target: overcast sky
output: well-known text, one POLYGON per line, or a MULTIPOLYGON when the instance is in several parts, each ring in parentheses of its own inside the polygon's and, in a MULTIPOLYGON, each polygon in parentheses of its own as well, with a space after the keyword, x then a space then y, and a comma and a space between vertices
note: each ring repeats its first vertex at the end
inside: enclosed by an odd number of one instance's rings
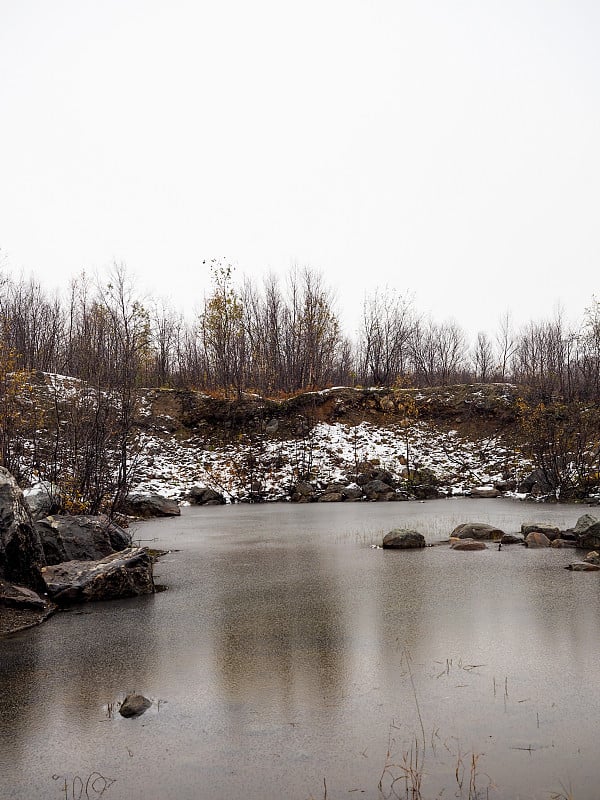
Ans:
POLYGON ((340 316, 352 334, 365 292, 382 285, 413 294, 417 308, 441 319, 454 318, 470 332, 496 329, 499 317, 510 309, 516 322, 550 316, 559 302, 568 314, 579 318, 597 290, 600 241, 600 4, 594 0, 413 0, 161 0, 0 0, 0 243, 6 271, 36 275, 46 286, 64 286, 81 270, 105 272, 114 261, 124 262, 141 286, 188 312, 202 297, 210 281, 202 261, 220 257, 235 265, 239 274, 286 273, 294 263, 320 269, 337 293, 340 316))

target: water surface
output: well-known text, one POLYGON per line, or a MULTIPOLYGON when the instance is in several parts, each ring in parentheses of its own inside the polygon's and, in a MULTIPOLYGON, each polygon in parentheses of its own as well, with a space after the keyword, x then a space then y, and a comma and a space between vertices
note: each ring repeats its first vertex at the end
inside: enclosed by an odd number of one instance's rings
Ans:
POLYGON ((573 573, 563 568, 576 554, 574 550, 528 550, 518 546, 459 554, 442 545, 406 553, 372 548, 391 527, 411 525, 433 542, 443 539, 460 521, 484 521, 514 532, 527 520, 572 526, 585 507, 528 505, 506 500, 458 499, 422 503, 234 506, 184 509, 181 518, 138 524, 134 535, 146 544, 173 549, 156 567, 157 579, 169 589, 152 597, 85 605, 0 642, 0 797, 26 800, 213 798, 254 800, 412 797, 403 775, 420 772, 422 798, 463 796, 501 798, 547 798, 571 790, 577 800, 597 798, 600 772, 596 739, 600 669, 600 596, 598 573, 573 573), (130 721, 115 713, 117 703, 129 692, 140 691, 155 702, 144 716, 130 721))

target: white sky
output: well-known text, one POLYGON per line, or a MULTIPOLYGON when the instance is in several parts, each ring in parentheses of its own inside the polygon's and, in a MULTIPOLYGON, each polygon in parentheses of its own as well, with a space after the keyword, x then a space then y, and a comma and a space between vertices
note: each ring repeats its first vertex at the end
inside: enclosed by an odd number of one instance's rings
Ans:
POLYGON ((106 271, 114 260, 125 263, 141 286, 190 311, 209 285, 203 261, 219 256, 236 265, 238 274, 286 273, 294 262, 321 270, 339 298, 338 310, 349 334, 353 332, 366 290, 385 285, 414 294, 416 306, 440 319, 454 318, 470 332, 495 330, 500 315, 511 308, 516 323, 550 316, 558 303, 577 318, 598 290, 600 242, 600 4, 593 0, 315 0, 0 0, 0 247, 11 273, 32 273, 50 287, 63 286, 82 269, 106 271))

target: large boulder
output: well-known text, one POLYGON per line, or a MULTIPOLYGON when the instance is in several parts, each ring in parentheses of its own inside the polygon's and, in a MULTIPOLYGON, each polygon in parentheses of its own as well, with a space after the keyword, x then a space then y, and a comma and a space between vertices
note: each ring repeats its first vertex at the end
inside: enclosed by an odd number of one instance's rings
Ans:
POLYGON ((404 529, 400 528, 391 530, 383 537, 382 546, 385 548, 410 549, 422 548, 426 546, 425 537, 420 533, 410 529, 404 529))
POLYGON ((600 520, 589 514, 585 514, 578 518, 577 522, 573 531, 577 538, 577 546, 583 548, 590 550, 595 550, 600 549, 600 520))
POLYGON ((60 492, 57 486, 49 481, 40 481, 32 486, 23 490, 24 499, 34 520, 40 519, 58 511, 60 507, 60 492))
POLYGON ((34 523, 42 541, 47 565, 53 565, 72 560, 88 561, 101 559, 117 551, 121 551, 131 546, 131 540, 122 528, 114 523, 105 515, 91 516, 81 515, 75 516, 65 515, 45 518, 34 523))
POLYGON ((138 694, 132 694, 126 696, 126 697, 119 707, 119 713, 126 718, 133 718, 142 715, 147 709, 151 707, 152 703, 149 699, 142 695, 138 694))
POLYGON ((543 533, 536 531, 531 531, 525 538, 525 545, 529 548, 545 548, 550 547, 551 543, 549 538, 543 533))
POLYGON ((194 485, 190 490, 188 494, 188 499, 191 504, 196 505, 220 505, 225 504, 225 499, 223 495, 215 490, 210 488, 198 485, 194 485))
POLYGON ((54 602, 60 605, 98 600, 105 600, 149 594, 155 591, 151 556, 145 548, 131 548, 96 561, 69 561, 61 564, 44 567, 42 571, 48 593, 54 602))
POLYGON ((14 478, 4 467, 0 467, 0 579, 44 592, 45 588, 40 569, 45 565, 45 556, 39 536, 33 525, 29 510, 24 500, 23 495, 14 478))
POLYGON ((181 514, 180 509, 177 502, 158 494, 130 494, 123 503, 120 509, 123 513, 136 517, 145 518, 177 516, 181 514))
POLYGON ((551 541, 560 537, 560 530, 558 527, 542 523, 523 523, 521 526, 521 531, 524 536, 526 536, 530 533, 534 532, 538 532, 542 533, 551 541))
POLYGON ((364 494, 369 500, 384 501, 395 499, 395 491, 390 485, 380 480, 372 480, 362 486, 364 494))
POLYGON ((502 530, 486 523, 476 523, 464 523, 456 527, 451 534, 451 538, 465 539, 500 541, 505 534, 502 530))

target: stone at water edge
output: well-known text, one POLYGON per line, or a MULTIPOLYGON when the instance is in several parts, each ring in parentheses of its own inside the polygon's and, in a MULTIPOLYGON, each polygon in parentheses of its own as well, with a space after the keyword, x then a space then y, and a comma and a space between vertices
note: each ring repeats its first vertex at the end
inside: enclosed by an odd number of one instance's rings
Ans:
POLYGON ((11 473, 3 467, 0 467, 0 578, 4 578, 7 582, 25 586, 44 593, 45 587, 40 570, 46 562, 40 538, 33 526, 32 519, 21 490, 11 473))
POLYGON ((131 540, 122 528, 114 523, 105 515, 92 516, 88 515, 63 515, 47 517, 36 521, 34 525, 41 539, 48 566, 74 560, 96 560, 101 559, 117 551, 125 550, 131 546, 131 540))
POLYGON ((181 513, 178 503, 159 494, 131 494, 126 499, 119 510, 126 514, 137 517, 146 518, 177 516, 181 513))
POLYGON ((123 717, 128 718, 136 717, 142 715, 147 709, 151 707, 152 703, 149 699, 139 694, 133 694, 127 696, 119 708, 119 712, 123 717))
POLYGON ((600 571, 600 565, 599 565, 583 561, 581 562, 575 562, 568 565, 564 568, 573 571, 600 571))
POLYGON ((600 565, 600 553, 597 551, 590 551, 584 559, 585 562, 593 564, 600 565))
POLYGON ((505 533, 500 540, 500 543, 504 545, 513 544, 519 544, 524 545, 524 537, 517 534, 509 533, 505 533))
POLYGON ((550 541, 544 533, 533 531, 528 534, 525 538, 525 543, 526 547, 531 548, 546 548, 550 547, 550 541))
POLYGON ((451 540, 450 546, 452 550, 463 551, 471 551, 487 549, 487 546, 484 541, 466 538, 464 539, 457 539, 451 540))
POLYGON ((489 541, 500 541, 505 534, 502 530, 486 523, 474 523, 464 523, 456 527, 451 533, 451 537, 462 539, 471 539, 489 541))
POLYGON ((54 602, 61 605, 99 600, 106 600, 154 593, 153 568, 152 558, 145 548, 130 548, 97 561, 69 561, 61 564, 45 567, 42 571, 48 593, 54 602))
POLYGON ((585 514, 578 519, 573 531, 577 538, 577 546, 589 550, 600 550, 600 520, 589 514, 585 514))
POLYGON ((383 536, 382 548, 413 549, 424 548, 426 544, 424 536, 419 532, 409 529, 394 529, 383 536))
POLYGON ((521 526, 521 533, 526 537, 529 533, 538 532, 543 534, 551 541, 560 537, 560 530, 558 527, 542 523, 523 523, 521 526))

